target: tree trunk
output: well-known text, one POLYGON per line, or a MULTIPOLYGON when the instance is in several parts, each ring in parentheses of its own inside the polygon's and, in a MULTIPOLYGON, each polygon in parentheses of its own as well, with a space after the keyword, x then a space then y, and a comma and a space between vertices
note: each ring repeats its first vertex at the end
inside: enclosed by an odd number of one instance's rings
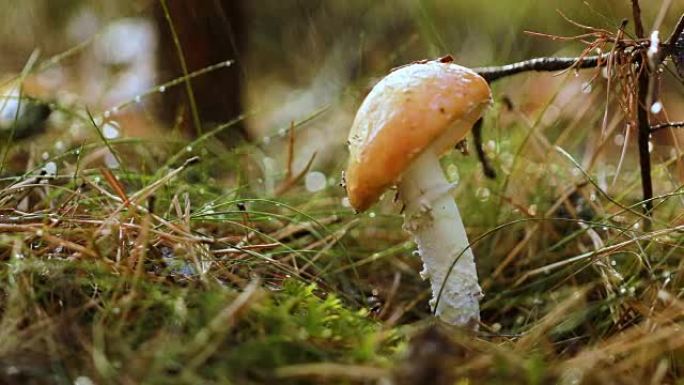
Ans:
MULTIPOLYGON (((236 60, 232 66, 219 69, 192 79, 191 85, 197 117, 194 116, 192 99, 189 95, 187 87, 181 85, 171 88, 162 94, 161 119, 170 127, 179 124, 182 131, 189 136, 196 136, 201 132, 206 132, 218 125, 236 118, 242 113, 242 96, 241 89, 244 71, 241 61, 246 41, 244 0, 166 0, 167 9, 178 39, 189 73, 229 59, 236 60), (198 119, 200 127, 196 128, 198 119)), ((181 59, 162 5, 158 1, 155 11, 160 36, 159 61, 159 81, 163 82, 183 76, 181 59)), ((241 122, 221 132, 217 137, 225 144, 231 146, 246 138, 245 128, 241 122)))

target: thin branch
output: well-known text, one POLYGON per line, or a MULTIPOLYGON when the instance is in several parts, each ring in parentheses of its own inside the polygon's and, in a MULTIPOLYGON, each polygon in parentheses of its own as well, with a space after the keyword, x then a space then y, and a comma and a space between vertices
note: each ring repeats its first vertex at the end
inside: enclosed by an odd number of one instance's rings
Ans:
POLYGON ((668 122, 660 124, 652 125, 650 126, 651 132, 651 133, 668 128, 684 128, 684 121, 681 121, 677 122, 668 122))
MULTIPOLYGON (((637 105, 638 143, 638 147, 641 181, 645 215, 650 216, 653 209, 653 187, 651 171, 651 162, 649 148, 650 136, 651 132, 647 107, 650 105, 649 100, 649 86, 651 81, 649 72, 648 57, 643 57, 640 66, 638 76, 637 105)), ((635 26, 635 30, 637 38, 644 38, 645 34, 641 17, 641 11, 638 0, 632 0, 632 7, 635 26)), ((650 228, 650 221, 645 219, 644 228, 647 232, 650 228)))
POLYGON ((482 125, 483 121, 481 117, 475 124, 472 129, 475 146, 476 153, 479 160, 482 166, 484 174, 487 178, 492 179, 496 178, 496 173, 485 153, 483 148, 482 131, 482 125))
POLYGON ((632 5, 633 17, 635 24, 635 31, 637 38, 645 38, 645 33, 643 25, 641 18, 641 11, 638 0, 632 0, 632 5))
POLYGON ((541 57, 501 66, 494 66, 474 68, 473 70, 483 77, 490 83, 504 77, 530 71, 547 72, 563 70, 571 68, 580 69, 599 67, 606 64, 611 54, 607 53, 602 55, 582 57, 541 57))

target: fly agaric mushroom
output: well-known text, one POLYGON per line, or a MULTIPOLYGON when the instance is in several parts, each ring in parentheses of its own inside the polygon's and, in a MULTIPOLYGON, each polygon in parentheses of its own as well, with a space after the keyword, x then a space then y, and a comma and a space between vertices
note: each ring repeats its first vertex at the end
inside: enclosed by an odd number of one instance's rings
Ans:
POLYGON ((456 187, 446 179, 439 162, 440 156, 463 139, 491 101, 491 92, 487 82, 474 71, 455 64, 448 58, 438 60, 415 63, 397 69, 376 84, 361 105, 354 120, 349 136, 350 159, 345 176, 346 189, 350 203, 358 212, 364 211, 377 200, 386 189, 394 185, 398 186, 399 198, 404 206, 404 229, 414 235, 424 266, 421 276, 430 280, 433 294, 430 304, 438 317, 450 324, 477 326, 479 319, 479 300, 482 294, 478 281, 475 263, 459 211, 450 193, 456 187))

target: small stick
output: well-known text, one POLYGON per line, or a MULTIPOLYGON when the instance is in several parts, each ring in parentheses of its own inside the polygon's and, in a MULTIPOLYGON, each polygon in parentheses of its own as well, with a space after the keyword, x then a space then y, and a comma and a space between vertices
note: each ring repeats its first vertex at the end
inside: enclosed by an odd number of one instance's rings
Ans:
POLYGON ((580 69, 591 68, 605 66, 610 56, 610 52, 602 55, 581 57, 545 57, 535 58, 515 63, 499 66, 480 67, 472 69, 490 83, 502 78, 530 71, 547 72, 563 70, 571 68, 580 69))
MULTIPOLYGON (((651 173, 651 163, 649 147, 650 136, 651 132, 647 107, 649 98, 649 91, 650 75, 648 69, 648 58, 644 57, 641 61, 638 75, 637 108, 637 116, 638 148, 643 199, 644 201, 644 212, 649 218, 653 209, 653 187, 651 173)), ((641 12, 638 0, 632 0, 632 8, 635 25, 635 30, 637 38, 644 38, 644 29, 641 18, 641 12)), ((650 227, 650 219, 645 219, 644 228, 647 232, 650 227)), ((654 68, 659 64, 654 63, 654 68)))
POLYGON ((489 179, 493 179, 496 177, 496 173, 485 153, 483 148, 482 133, 482 125, 483 121, 481 117, 475 124, 472 129, 474 140, 476 152, 478 158, 483 168, 484 175, 489 179))
POLYGON ((663 129, 670 128, 684 128, 684 121, 680 121, 676 122, 668 122, 660 124, 652 125, 650 127, 652 133, 663 129))

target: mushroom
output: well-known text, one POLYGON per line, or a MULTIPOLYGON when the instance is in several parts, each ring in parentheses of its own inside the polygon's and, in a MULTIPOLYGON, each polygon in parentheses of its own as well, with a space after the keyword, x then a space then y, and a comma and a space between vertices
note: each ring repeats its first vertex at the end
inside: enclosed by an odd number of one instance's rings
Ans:
POLYGON ((374 86, 359 108, 349 135, 350 158, 345 175, 345 183, 350 204, 360 213, 376 202, 385 190, 394 185, 398 187, 399 198, 403 204, 404 229, 414 235, 424 266, 420 276, 431 281, 432 296, 430 304, 437 316, 447 323, 477 328, 479 320, 479 300, 482 294, 478 281, 474 258, 459 211, 451 194, 456 184, 448 182, 440 166, 439 157, 463 139, 491 101, 491 92, 487 82, 473 70, 454 64, 449 57, 438 60, 419 62, 396 69, 374 86))

